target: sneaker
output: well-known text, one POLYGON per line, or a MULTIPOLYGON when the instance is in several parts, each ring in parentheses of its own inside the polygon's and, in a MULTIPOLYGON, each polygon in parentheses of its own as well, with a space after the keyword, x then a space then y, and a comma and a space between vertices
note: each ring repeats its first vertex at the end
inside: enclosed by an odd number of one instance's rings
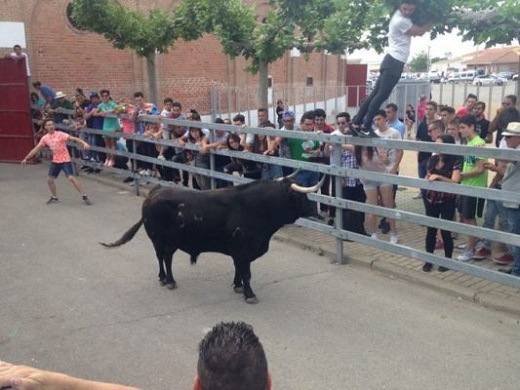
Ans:
POLYGON ((82 198, 83 202, 87 205, 92 205, 91 201, 90 200, 87 195, 83 195, 82 198))
POLYGON ((129 183, 133 181, 134 179, 132 177, 128 177, 122 181, 125 183, 129 183))
POLYGON ((500 256, 496 257, 495 257, 492 259, 494 263, 498 264, 499 265, 509 265, 513 263, 514 263, 514 259, 512 255, 509 253, 505 253, 500 256))
POLYGON ((413 199, 422 199, 422 193, 420 192, 418 193, 411 198, 413 199))
POLYGON ((372 239, 376 239, 376 240, 380 238, 378 237, 377 233, 372 233, 371 236, 372 239))
POLYGON ((483 260, 487 258, 487 257, 491 255, 491 251, 488 249, 484 247, 482 247, 476 251, 473 258, 476 260, 483 260))
POLYGON ((442 273, 447 271, 450 269, 444 266, 439 266, 438 269, 438 271, 442 273))
POLYGON ((507 268, 509 269, 498 269, 499 272, 507 274, 512 274, 512 268, 507 268))
POLYGON ((470 260, 474 257, 474 253, 468 250, 466 250, 460 255, 455 259, 462 262, 465 262, 470 260))
POLYGON ((459 250, 465 251, 467 248, 467 243, 463 243, 458 245, 455 247, 458 251, 459 250))
POLYGON ((431 271, 433 266, 432 263, 428 263, 428 262, 423 265, 422 270, 424 272, 429 272, 431 271))
POLYGON ((57 203, 59 199, 57 197, 51 196, 49 200, 45 203, 48 204, 50 204, 57 203))
POLYGON ((390 243, 394 244, 398 244, 399 243, 399 239, 398 235, 394 233, 395 234, 390 234, 390 243))

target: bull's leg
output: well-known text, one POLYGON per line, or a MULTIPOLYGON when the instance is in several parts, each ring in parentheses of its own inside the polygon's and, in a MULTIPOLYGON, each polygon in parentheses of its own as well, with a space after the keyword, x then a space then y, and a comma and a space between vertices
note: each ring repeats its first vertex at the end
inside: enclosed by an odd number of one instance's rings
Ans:
POLYGON ((159 265, 159 282, 161 286, 166 286, 171 289, 177 288, 177 286, 172 274, 172 259, 175 248, 166 248, 158 239, 157 242, 153 242, 155 250, 159 265))
POLYGON ((168 289, 175 289, 177 288, 177 284, 173 277, 172 268, 172 260, 175 249, 167 249, 166 252, 164 256, 164 260, 166 271, 166 276, 165 285, 166 285, 168 289))
POLYGON ((154 246, 156 254, 156 255, 159 265, 159 272, 158 276, 160 285, 163 286, 166 284, 166 274, 164 266, 164 249, 159 245, 155 243, 154 242, 154 246))
POLYGON ((249 303, 254 304, 258 303, 258 300, 252 289, 250 285, 251 274, 250 267, 250 261, 245 259, 238 259, 235 261, 234 259, 235 268, 238 272, 243 284, 243 291, 246 302, 249 303))

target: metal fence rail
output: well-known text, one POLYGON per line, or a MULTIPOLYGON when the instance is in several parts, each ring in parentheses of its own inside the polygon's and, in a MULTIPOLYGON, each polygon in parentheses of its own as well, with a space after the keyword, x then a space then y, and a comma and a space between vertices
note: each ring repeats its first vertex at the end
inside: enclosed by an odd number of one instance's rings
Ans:
MULTIPOLYGON (((310 200, 336 207, 335 225, 331 226, 307 219, 298 219, 297 224, 332 236, 337 239, 337 260, 341 263, 345 262, 343 255, 343 240, 348 239, 379 249, 410 257, 420 261, 428 262, 489 280, 520 288, 519 278, 470 264, 463 263, 403 245, 396 245, 364 236, 341 229, 342 223, 342 209, 346 208, 372 214, 393 218, 413 224, 437 228, 479 237, 485 237, 495 241, 518 246, 520 241, 517 235, 490 229, 433 218, 400 209, 391 209, 319 194, 309 194, 310 200)), ((369 179, 411 187, 436 190, 497 200, 520 201, 520 194, 503 190, 469 187, 458 184, 440 183, 431 183, 426 180, 410 177, 342 168, 339 160, 329 165, 305 162, 251 153, 231 151, 226 149, 210 151, 210 169, 205 169, 128 152, 111 150, 103 147, 92 146, 92 150, 104 153, 109 153, 151 163, 160 166, 174 168, 194 174, 201 174, 211 177, 213 189, 215 185, 215 179, 226 180, 235 183, 245 183, 252 180, 220 172, 214 170, 214 159, 216 155, 239 157, 241 159, 315 171, 334 176, 335 189, 341 189, 341 179, 346 176, 369 179)), ((291 131, 290 138, 318 140, 334 144, 336 149, 345 143, 395 148, 417 151, 441 152, 449 154, 472 155, 520 161, 520 157, 517 151, 491 148, 482 148, 421 142, 375 139, 291 131)), ((138 118, 144 122, 157 122, 210 129, 210 138, 215 130, 288 137, 289 132, 284 130, 263 129, 250 127, 240 128, 228 125, 166 119, 155 116, 138 118)), ((126 139, 133 143, 142 142, 147 142, 169 146, 178 146, 175 141, 155 140, 132 134, 110 133, 104 131, 85 128, 80 131, 86 134, 96 134, 126 139)), ((131 176, 138 181, 143 179, 137 173, 113 168, 102 167, 98 164, 87 162, 77 157, 73 160, 78 164, 131 176)), ((185 187, 153 178, 146 178, 146 181, 178 188, 185 187)), ((187 143, 185 149, 198 150, 197 146, 187 143)), ((70 130, 66 125, 57 125, 64 130, 70 130)), ((139 186, 135 185, 135 193, 139 195, 139 186)))

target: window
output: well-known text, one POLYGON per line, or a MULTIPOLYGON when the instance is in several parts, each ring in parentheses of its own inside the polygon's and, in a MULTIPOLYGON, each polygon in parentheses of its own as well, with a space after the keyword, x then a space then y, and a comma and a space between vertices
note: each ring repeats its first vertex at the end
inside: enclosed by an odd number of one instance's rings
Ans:
POLYGON ((306 79, 306 86, 309 87, 313 86, 313 77, 311 76, 307 76, 306 79))

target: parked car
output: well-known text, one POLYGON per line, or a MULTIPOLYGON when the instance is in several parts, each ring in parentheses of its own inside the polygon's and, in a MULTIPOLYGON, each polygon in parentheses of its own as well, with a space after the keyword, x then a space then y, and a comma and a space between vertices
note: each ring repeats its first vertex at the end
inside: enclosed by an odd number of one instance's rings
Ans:
POLYGON ((510 80, 512 79, 515 73, 510 71, 503 71, 496 74, 496 75, 501 78, 505 79, 510 80))
POLYGON ((479 75, 479 71, 477 70, 469 70, 467 71, 463 71, 455 74, 449 77, 447 80, 448 83, 471 82, 472 82, 474 78, 478 75, 479 75))
POLYGON ((496 75, 490 74, 486 74, 484 75, 480 75, 475 77, 473 81, 473 85, 481 86, 486 85, 496 85, 500 86, 506 83, 508 81, 505 79, 501 78, 496 75))
POLYGON ((516 81, 517 79, 518 81, 518 74, 514 74, 512 78, 512 80, 516 81))
POLYGON ((429 71, 426 77, 430 83, 436 83, 436 84, 441 82, 441 74, 437 71, 429 71))

